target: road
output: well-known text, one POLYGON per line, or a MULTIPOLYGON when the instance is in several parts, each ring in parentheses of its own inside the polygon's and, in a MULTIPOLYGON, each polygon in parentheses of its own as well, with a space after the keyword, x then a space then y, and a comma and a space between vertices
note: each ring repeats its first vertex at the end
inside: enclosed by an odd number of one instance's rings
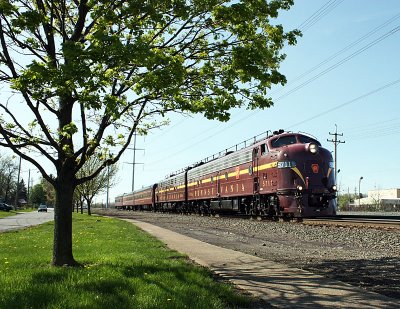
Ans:
POLYGON ((34 211, 32 212, 22 213, 12 216, 0 219, 0 233, 2 232, 20 229, 44 223, 50 221, 54 220, 54 211, 50 208, 47 213, 45 212, 38 212, 34 211))

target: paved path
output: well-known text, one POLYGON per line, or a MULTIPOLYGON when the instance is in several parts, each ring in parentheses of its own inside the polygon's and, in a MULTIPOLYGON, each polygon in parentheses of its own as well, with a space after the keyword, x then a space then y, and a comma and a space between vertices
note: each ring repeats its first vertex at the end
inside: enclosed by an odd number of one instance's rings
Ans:
POLYGON ((400 301, 340 282, 336 281, 305 271, 269 261, 250 255, 208 244, 195 239, 140 221, 127 219, 125 220, 132 223, 166 243, 170 248, 186 254, 193 260, 199 264, 209 268, 215 273, 230 281, 240 288, 247 291, 271 305, 280 308, 391 308, 400 308, 400 301))
POLYGON ((3 232, 13 230, 22 229, 27 227, 41 224, 50 221, 54 220, 54 213, 52 209, 48 209, 48 212, 38 212, 34 211, 32 212, 20 213, 16 215, 0 219, 0 233, 3 232))

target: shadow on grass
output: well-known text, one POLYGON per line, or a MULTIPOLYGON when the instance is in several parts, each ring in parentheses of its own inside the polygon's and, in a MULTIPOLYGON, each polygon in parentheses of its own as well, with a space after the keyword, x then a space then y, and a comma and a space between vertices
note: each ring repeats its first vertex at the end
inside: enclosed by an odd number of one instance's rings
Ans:
POLYGON ((34 285, 49 284, 55 284, 64 281, 65 277, 65 275, 64 274, 48 270, 43 270, 43 271, 33 274, 32 278, 32 282, 34 285))
POLYGON ((7 291, 7 293, 0 296, 0 308, 47 308, 58 302, 57 300, 62 296, 59 292, 51 288, 51 286, 55 282, 59 283, 63 281, 59 279, 61 278, 56 279, 57 276, 50 276, 47 272, 46 274, 40 275, 41 279, 37 282, 27 283, 26 285, 27 289, 23 289, 21 286, 11 287, 11 291, 7 291), (47 276, 50 281, 45 282, 47 276))
POLYGON ((106 263, 86 268, 54 268, 35 271, 25 283, 27 288, 20 287, 0 296, 0 308, 136 308, 216 308, 235 307, 238 303, 245 308, 249 301, 242 296, 237 296, 232 292, 228 292, 228 288, 217 284, 212 280, 212 276, 204 269, 183 264, 172 265, 168 262, 155 264, 145 263, 134 265, 106 263))

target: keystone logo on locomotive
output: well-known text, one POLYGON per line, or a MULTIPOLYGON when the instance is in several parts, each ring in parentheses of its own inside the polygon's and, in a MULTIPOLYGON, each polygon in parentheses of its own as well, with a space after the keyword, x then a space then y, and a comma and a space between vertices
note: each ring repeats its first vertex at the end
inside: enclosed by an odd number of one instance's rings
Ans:
POLYGON ((313 173, 317 174, 319 170, 319 165, 317 164, 312 164, 312 167, 311 165, 313 173))

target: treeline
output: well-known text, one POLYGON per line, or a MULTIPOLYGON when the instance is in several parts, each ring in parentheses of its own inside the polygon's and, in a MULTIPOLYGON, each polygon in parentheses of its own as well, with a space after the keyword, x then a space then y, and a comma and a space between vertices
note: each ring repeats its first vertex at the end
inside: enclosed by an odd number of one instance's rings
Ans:
POLYGON ((55 203, 55 195, 54 190, 50 184, 43 179, 32 187, 31 184, 25 182, 25 181, 22 177, 22 172, 20 172, 19 183, 18 180, 19 166, 14 156, 6 156, 0 154, 0 202, 3 202, 13 206, 22 207, 33 207, 42 204, 46 204, 52 207, 55 203))
MULTIPOLYGON (((50 207, 54 207, 56 195, 53 186, 43 178, 37 183, 32 186, 31 184, 26 184, 24 180, 20 177, 18 188, 17 187, 19 166, 15 157, 0 155, 0 202, 19 207, 36 207, 41 204, 45 204, 50 207)), ((118 170, 118 165, 113 165, 98 174, 95 178, 77 187, 74 193, 74 209, 83 211, 84 206, 88 209, 89 215, 92 202, 96 195, 106 192, 107 188, 113 187, 116 183, 116 177, 118 170)), ((85 177, 98 168, 101 162, 97 157, 93 157, 88 161, 78 173, 79 177, 85 177)))
POLYGON ((18 197, 17 194, 18 170, 18 164, 15 162, 13 157, 3 156, 0 153, 0 202, 6 203, 10 205, 14 205, 16 201, 21 200, 27 200, 27 188, 25 183, 23 179, 20 180, 18 186, 18 197))

